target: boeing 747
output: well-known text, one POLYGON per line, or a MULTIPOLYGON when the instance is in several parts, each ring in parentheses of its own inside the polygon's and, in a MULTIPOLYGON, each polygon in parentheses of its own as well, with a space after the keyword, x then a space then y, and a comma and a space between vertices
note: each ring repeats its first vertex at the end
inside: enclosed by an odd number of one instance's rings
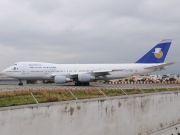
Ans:
POLYGON ((4 70, 3 73, 8 76, 19 80, 19 85, 23 85, 22 80, 53 80, 58 84, 74 81, 76 86, 81 85, 89 85, 89 82, 99 80, 103 80, 108 81, 114 79, 119 79, 131 76, 136 75, 163 70, 167 69, 167 67, 171 65, 176 63, 177 62, 164 63, 166 56, 172 41, 172 40, 167 39, 169 40, 163 40, 154 47, 141 58, 134 63, 122 64, 55 64, 51 63, 35 62, 18 62, 4 70))

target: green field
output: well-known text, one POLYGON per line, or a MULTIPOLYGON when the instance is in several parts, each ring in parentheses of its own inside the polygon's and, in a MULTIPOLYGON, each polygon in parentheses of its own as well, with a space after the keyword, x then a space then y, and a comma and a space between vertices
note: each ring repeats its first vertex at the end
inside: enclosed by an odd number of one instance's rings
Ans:
POLYGON ((0 107, 14 106, 30 104, 36 104, 35 98, 38 102, 39 103, 54 102, 72 100, 76 100, 76 97, 78 100, 82 99, 97 98, 101 97, 105 97, 105 94, 107 97, 114 96, 119 96, 124 95, 148 93, 165 91, 178 90, 177 88, 167 88, 169 89, 164 88, 160 88, 160 89, 123 89, 124 90, 118 89, 98 89, 78 90, 67 90, 63 89, 47 90, 46 89, 42 90, 23 90, 5 91, 1 91, 0 94, 0 107), (35 99, 33 98, 34 95, 35 99))

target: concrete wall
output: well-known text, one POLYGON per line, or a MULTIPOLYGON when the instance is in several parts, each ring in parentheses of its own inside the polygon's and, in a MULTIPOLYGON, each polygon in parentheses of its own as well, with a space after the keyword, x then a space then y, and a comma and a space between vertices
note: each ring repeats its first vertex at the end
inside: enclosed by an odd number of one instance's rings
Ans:
POLYGON ((85 100, 77 101, 72 101, 56 103, 46 104, 42 104, 38 107, 34 105, 18 107, 0 108, 0 135, 65 135, 143 135, 147 134, 152 135, 161 135, 161 133, 169 135, 169 132, 177 133, 180 127, 175 125, 180 123, 180 93, 176 92, 165 92, 163 93, 140 95, 123 96, 119 97, 85 100), (165 129, 171 129, 165 133, 165 129), (173 128, 177 128, 175 132, 173 128))

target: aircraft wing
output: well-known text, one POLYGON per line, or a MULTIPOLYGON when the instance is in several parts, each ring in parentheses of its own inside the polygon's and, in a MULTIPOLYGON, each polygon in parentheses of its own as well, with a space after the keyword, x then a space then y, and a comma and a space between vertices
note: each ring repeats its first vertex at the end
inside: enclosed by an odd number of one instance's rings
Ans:
POLYGON ((171 62, 169 63, 164 63, 159 65, 147 67, 143 68, 145 69, 154 69, 163 68, 171 65, 176 63, 178 62, 171 62))
POLYGON ((111 70, 96 70, 92 72, 95 73, 105 73, 117 71, 122 71, 126 69, 113 69, 111 70))
MULTIPOLYGON (((94 74, 96 76, 108 75, 109 74, 109 72, 122 71, 126 69, 112 69, 112 70, 94 70, 95 71, 89 72, 89 74, 94 74)), ((78 76, 79 73, 70 73, 70 76, 74 76, 75 77, 75 76, 78 76)), ((88 72, 87 72, 88 73, 88 72)))

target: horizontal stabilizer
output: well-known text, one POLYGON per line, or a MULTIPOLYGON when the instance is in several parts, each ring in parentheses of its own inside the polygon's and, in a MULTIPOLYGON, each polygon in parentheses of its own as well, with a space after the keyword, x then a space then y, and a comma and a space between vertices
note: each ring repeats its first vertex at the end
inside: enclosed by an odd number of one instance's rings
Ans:
POLYGON ((178 62, 171 62, 169 63, 164 63, 159 65, 147 67, 143 69, 154 69, 163 68, 167 66, 169 66, 178 62))

